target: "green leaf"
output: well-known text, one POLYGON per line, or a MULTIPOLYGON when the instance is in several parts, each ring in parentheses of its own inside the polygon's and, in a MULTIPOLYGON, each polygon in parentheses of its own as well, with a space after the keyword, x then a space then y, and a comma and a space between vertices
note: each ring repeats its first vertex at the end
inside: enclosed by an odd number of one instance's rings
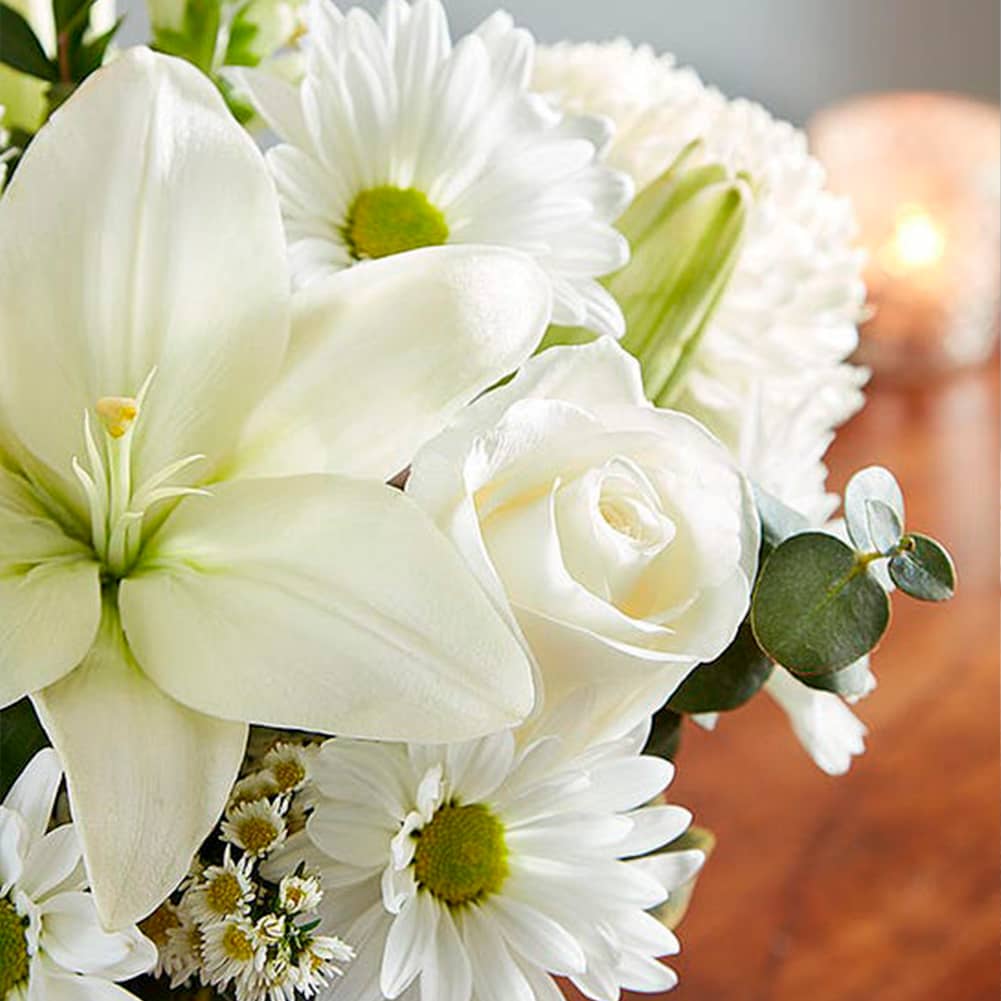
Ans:
POLYGON ((26 19, 19 12, 0 2, 0 61, 18 71, 43 80, 54 81, 59 77, 58 67, 48 56, 26 19))
POLYGON ((668 706, 675 711, 690 714, 733 710, 747 702, 766 682, 773 669, 772 661, 759 648, 754 638, 749 622, 745 621, 741 626, 734 641, 716 660, 699 665, 688 677, 670 699, 668 706))
POLYGON ((85 29, 88 25, 90 11, 96 0, 53 0, 53 10, 57 35, 67 35, 78 30, 85 29))
POLYGON ((680 745, 681 738, 682 716, 666 705, 653 715, 651 731, 644 749, 644 753, 657 756, 670 761, 674 760, 680 745))
POLYGON ((73 65, 75 78, 79 83, 102 65, 108 48, 124 21, 124 15, 117 19, 112 28, 78 48, 73 56, 73 65))
POLYGON ((0 711, 0 801, 4 797, 24 767, 37 751, 49 745, 29 699, 24 698, 0 711))
POLYGON ((903 592, 920 600, 938 602, 951 599, 955 593, 956 581, 955 567, 949 553, 936 540, 917 533, 910 533, 903 541, 904 549, 889 561, 889 572, 892 580, 903 592))
MULTIPOLYGON (((690 905, 699 876, 697 873, 693 878, 671 893, 669 898, 666 902, 654 909, 651 913, 669 929, 674 930, 679 926, 690 905)), ((708 860, 716 846, 716 837, 710 829, 692 826, 679 838, 664 848, 661 852, 673 852, 696 849, 702 851, 708 860)))
POLYGON ((690 149, 667 171, 639 194, 617 224, 633 248, 629 265, 609 277, 605 283, 624 311, 627 330, 621 344, 641 362, 646 393, 657 405, 668 406, 682 382, 703 333, 727 285, 738 257, 751 203, 751 189, 745 178, 733 176, 722 164, 687 166, 690 149))
POLYGON ((819 690, 832 692, 846 698, 858 698, 868 693, 870 684, 870 670, 868 657, 862 657, 857 661, 836 671, 817 674, 803 674, 797 675, 798 680, 810 687, 819 690))
POLYGON ((808 531, 810 526, 808 519, 797 511, 789 507, 755 484, 753 488, 755 501, 762 528, 762 541, 769 551, 777 548, 779 544, 789 537, 808 531))
POLYGON ((903 526, 897 512, 886 503, 878 499, 870 499, 865 501, 865 509, 870 538, 875 551, 882 553, 886 553, 895 548, 900 540, 903 533, 903 526))
POLYGON ((187 0, 184 13, 184 21, 182 30, 159 28, 154 29, 154 46, 160 51, 186 59, 208 75, 213 75, 215 68, 216 43, 222 20, 222 0, 187 0))
MULTIPOLYGON (((871 466, 856 472, 849 481, 844 493, 844 511, 847 530, 852 543, 862 552, 885 551, 877 548, 872 537, 867 502, 880 501, 894 512, 900 525, 905 524, 904 501, 900 487, 891 473, 883 467, 871 466)), ((900 537, 900 532, 893 541, 892 546, 900 537)))
POLYGON ((798 675, 829 673, 854 663, 874 647, 887 628, 890 612, 887 594, 849 547, 833 536, 811 531, 788 538, 768 557, 755 588, 750 619, 757 643, 775 661, 798 675))

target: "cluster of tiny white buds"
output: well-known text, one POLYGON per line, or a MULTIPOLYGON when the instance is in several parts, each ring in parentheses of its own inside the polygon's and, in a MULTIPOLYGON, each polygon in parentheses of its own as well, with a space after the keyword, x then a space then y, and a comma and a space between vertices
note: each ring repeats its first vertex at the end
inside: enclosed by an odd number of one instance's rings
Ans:
POLYGON ((328 986, 354 956, 352 948, 335 936, 316 934, 321 921, 316 915, 324 894, 319 876, 301 866, 271 881, 258 870, 283 845, 294 824, 300 828, 305 822, 304 790, 309 778, 310 748, 298 744, 274 741, 254 762, 250 771, 235 785, 217 836, 222 848, 222 858, 213 854, 211 863, 197 857, 179 890, 178 902, 167 902, 144 924, 158 948, 159 962, 153 975, 170 978, 171 988, 196 984, 235 996, 236 1001, 302 1001, 328 986))

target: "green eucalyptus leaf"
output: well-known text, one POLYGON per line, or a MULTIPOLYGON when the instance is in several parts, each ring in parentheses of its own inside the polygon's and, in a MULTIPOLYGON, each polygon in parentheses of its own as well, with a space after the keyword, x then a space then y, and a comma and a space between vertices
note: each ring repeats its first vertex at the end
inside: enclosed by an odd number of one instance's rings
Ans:
POLYGON ((850 547, 833 536, 810 531, 787 539, 768 557, 756 585, 752 602, 751 621, 756 641, 771 658, 797 675, 828 673, 845 667, 864 656, 876 645, 888 626, 890 612, 888 596, 850 547))
POLYGON ((868 656, 866 656, 839 670, 816 674, 797 674, 797 679, 809 687, 819 690, 832 692, 846 698, 859 698, 869 693, 872 683, 868 656))
POLYGON ((895 584, 905 593, 920 600, 938 602, 951 599, 955 593, 956 581, 955 567, 949 553, 936 540, 917 533, 910 533, 903 541, 905 548, 889 561, 889 573, 895 584))
POLYGON ((774 549, 788 537, 808 531, 810 527, 808 519, 797 511, 789 507, 769 493, 755 484, 753 488, 755 501, 762 528, 762 541, 769 551, 774 549))
MULTIPOLYGON (((894 512, 900 525, 905 525, 904 499, 897 481, 889 471, 882 467, 872 466, 859 471, 852 476, 844 492, 844 512, 847 530, 852 543, 862 552, 885 551, 877 547, 871 533, 868 507, 867 502, 880 501, 894 512)), ((901 537, 899 533, 891 546, 901 537)))
POLYGON ((24 698, 0 711, 0 801, 4 797, 24 767, 37 751, 49 744, 29 699, 24 698))
POLYGON ((651 731, 644 748, 644 753, 657 756, 670 761, 674 760, 680 746, 683 716, 666 705, 655 713, 652 720, 651 731))
MULTIPOLYGON (((678 888, 671 891, 669 898, 666 902, 654 909, 651 913, 669 929, 674 930, 679 926, 690 905, 699 876, 697 874, 678 888)), ((679 838, 669 844, 658 854, 690 850, 701 850, 708 860, 716 846, 716 837, 710 829, 692 826, 679 838)))
POLYGON ((670 699, 668 706, 675 711, 690 714, 733 710, 747 702, 766 682, 773 669, 772 661, 759 649, 748 621, 744 621, 731 645, 714 661, 702 664, 694 669, 670 699))
POLYGON ((873 498, 865 501, 865 509, 869 535, 875 551, 885 553, 893 549, 899 542, 903 533, 903 525, 896 511, 883 501, 873 498))
POLYGON ((58 66, 48 56, 27 20, 18 11, 0 2, 0 62, 18 71, 46 81, 56 81, 59 76, 58 66))

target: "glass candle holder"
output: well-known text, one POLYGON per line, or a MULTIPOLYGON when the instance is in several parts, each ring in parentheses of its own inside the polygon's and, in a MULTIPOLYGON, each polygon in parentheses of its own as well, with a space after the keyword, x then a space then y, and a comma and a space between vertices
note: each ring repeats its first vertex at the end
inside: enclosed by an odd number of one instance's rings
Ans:
POLYGON ((982 361, 990 354, 998 335, 999 294, 1001 290, 1001 120, 998 107, 953 95, 917 92, 876 95, 855 99, 822 112, 808 126, 814 153, 828 170, 831 189, 853 200, 859 221, 860 241, 867 251, 868 317, 862 325, 859 359, 879 373, 918 378, 982 361))

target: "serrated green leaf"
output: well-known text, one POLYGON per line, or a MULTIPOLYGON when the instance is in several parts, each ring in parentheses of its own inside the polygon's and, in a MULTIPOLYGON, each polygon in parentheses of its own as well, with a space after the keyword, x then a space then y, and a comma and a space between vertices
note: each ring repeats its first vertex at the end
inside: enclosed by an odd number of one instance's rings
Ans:
POLYGON ((27 20, 18 11, 0 2, 0 61, 18 71, 46 81, 54 81, 58 79, 58 67, 48 56, 27 20))
POLYGON ((24 698, 0 711, 0 800, 2 800, 24 767, 37 751, 49 744, 29 699, 24 698))
POLYGON ((688 714, 734 710, 747 702, 762 686, 770 675, 773 668, 772 662, 757 645, 749 623, 745 620, 733 642, 716 660, 698 666, 675 692, 668 704, 671 709, 688 714))
POLYGON ((651 731, 644 748, 644 753, 657 756, 670 761, 674 760, 680 745, 683 716, 666 705, 655 713, 652 720, 651 731))
POLYGON ((951 599, 955 593, 956 581, 955 567, 947 550, 932 538, 916 533, 909 533, 904 542, 908 547, 890 560, 889 565, 890 576, 898 588, 910 596, 925 601, 939 602, 951 599))
MULTIPOLYGON (((654 909, 651 913, 669 929, 674 930, 679 926, 690 905, 700 873, 672 892, 665 903, 654 909)), ((692 826, 679 838, 669 844, 663 851, 672 852, 696 849, 702 851, 708 860, 715 848, 716 838, 712 831, 708 829, 692 826)))
POLYGON ((797 675, 828 673, 850 665, 870 651, 884 634, 889 621, 889 601, 882 587, 867 571, 850 547, 831 535, 811 531, 788 538, 768 558, 757 581, 752 602, 751 621, 757 643, 772 659, 797 675))
POLYGON ((895 513, 901 526, 905 524, 904 500, 900 487, 891 473, 883 467, 871 466, 856 472, 849 481, 844 493, 844 511, 847 530, 852 543, 862 552, 879 551, 871 535, 867 501, 881 501, 895 513))

